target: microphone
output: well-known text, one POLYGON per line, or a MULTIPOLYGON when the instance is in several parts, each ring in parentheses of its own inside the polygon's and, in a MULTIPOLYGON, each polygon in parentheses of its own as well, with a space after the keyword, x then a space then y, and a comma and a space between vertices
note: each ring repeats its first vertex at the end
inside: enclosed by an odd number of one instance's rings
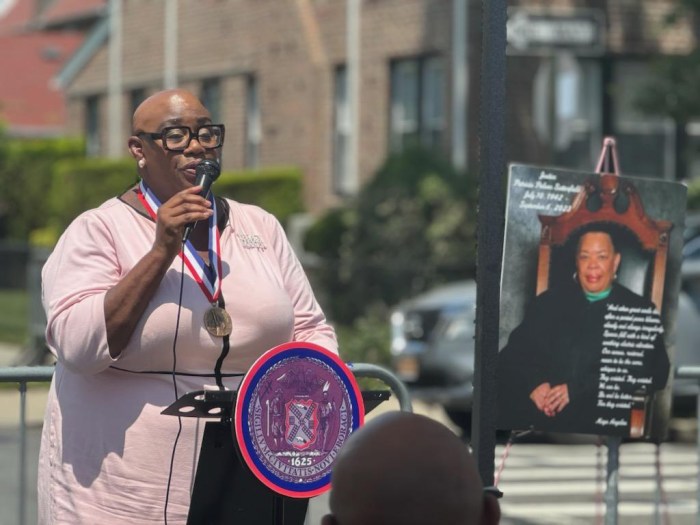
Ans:
MULTIPOLYGON (((203 186, 199 194, 200 195, 206 198, 214 181, 219 177, 221 169, 219 164, 215 161, 207 159, 203 159, 196 167, 196 174, 195 185, 203 186)), ((186 242, 193 229, 197 222, 186 224, 182 243, 186 242)))

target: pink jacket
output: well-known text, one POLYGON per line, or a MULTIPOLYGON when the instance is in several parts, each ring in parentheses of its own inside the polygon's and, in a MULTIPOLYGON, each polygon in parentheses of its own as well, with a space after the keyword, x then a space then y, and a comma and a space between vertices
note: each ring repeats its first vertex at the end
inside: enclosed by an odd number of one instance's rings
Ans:
MULTIPOLYGON (((48 320, 47 341, 58 360, 46 411, 39 465, 39 523, 113 523, 150 524, 162 521, 170 458, 178 427, 178 418, 159 413, 176 399, 171 375, 182 262, 177 256, 138 324, 129 344, 116 360, 109 355, 103 307, 105 293, 125 275, 153 245, 156 223, 116 198, 78 217, 64 233, 43 269, 43 298, 48 320)), ((233 323, 229 353, 222 366, 226 388, 236 388, 240 377, 263 352, 277 345, 292 340, 313 342, 337 353, 336 334, 323 315, 302 268, 275 217, 256 207, 231 201, 228 226, 221 232, 222 292, 233 323)), ((210 335, 202 325, 203 314, 211 305, 185 267, 182 304, 176 348, 177 372, 189 375, 177 375, 178 394, 214 386, 213 368, 222 351, 222 339, 210 335)), ((168 523, 185 523, 204 421, 183 417, 183 430, 177 445, 168 509, 168 523)))

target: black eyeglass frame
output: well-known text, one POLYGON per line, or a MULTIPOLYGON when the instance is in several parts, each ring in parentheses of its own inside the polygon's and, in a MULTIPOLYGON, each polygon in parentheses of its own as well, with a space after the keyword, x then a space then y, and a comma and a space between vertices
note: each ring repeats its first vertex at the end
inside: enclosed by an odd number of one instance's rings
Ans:
POLYGON ((192 140, 196 139, 199 143, 201 147, 207 150, 217 149, 223 146, 225 134, 225 128, 224 124, 207 124, 198 127, 194 131, 188 126, 179 126, 177 125, 164 127, 161 131, 156 133, 150 132, 141 132, 137 133, 137 136, 145 135, 152 139, 161 139, 164 149, 169 151, 180 152, 184 151, 189 147, 192 140), (172 148, 168 146, 167 141, 164 136, 167 132, 174 129, 183 130, 187 130, 189 134, 187 142, 184 147, 178 148, 172 148), (199 140, 199 133, 202 129, 216 127, 221 129, 220 141, 219 145, 211 147, 204 146, 199 140))

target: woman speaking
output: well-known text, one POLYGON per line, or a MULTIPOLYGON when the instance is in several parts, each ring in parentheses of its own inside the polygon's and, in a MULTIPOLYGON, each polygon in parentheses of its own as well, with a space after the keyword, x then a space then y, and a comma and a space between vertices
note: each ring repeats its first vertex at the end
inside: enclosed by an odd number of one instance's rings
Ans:
POLYGON ((204 193, 195 183, 201 163, 219 161, 225 126, 211 121, 210 114, 195 96, 185 90, 168 90, 149 97, 135 110, 128 147, 141 180, 126 192, 79 216, 64 232, 43 270, 43 300, 48 317, 46 340, 58 360, 49 395, 40 451, 38 493, 40 523, 131 524, 186 523, 204 423, 196 418, 178 418, 160 414, 179 394, 209 388, 234 389, 256 358, 276 345, 293 340, 312 342, 337 352, 336 338, 315 299, 307 279, 276 218, 261 209, 204 193), (183 241, 186 225, 194 225, 187 241, 183 241))

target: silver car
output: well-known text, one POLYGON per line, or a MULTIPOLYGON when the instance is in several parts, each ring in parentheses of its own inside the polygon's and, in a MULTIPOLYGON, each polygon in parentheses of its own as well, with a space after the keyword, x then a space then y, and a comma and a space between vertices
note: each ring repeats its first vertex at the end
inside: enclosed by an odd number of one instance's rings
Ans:
POLYGON ((473 393, 475 309, 476 299, 476 285, 472 280, 457 282, 435 288, 401 304, 391 315, 392 340, 391 344, 392 364, 395 374, 406 383, 413 397, 429 403, 436 403, 442 405, 452 420, 465 430, 469 430, 473 393))

